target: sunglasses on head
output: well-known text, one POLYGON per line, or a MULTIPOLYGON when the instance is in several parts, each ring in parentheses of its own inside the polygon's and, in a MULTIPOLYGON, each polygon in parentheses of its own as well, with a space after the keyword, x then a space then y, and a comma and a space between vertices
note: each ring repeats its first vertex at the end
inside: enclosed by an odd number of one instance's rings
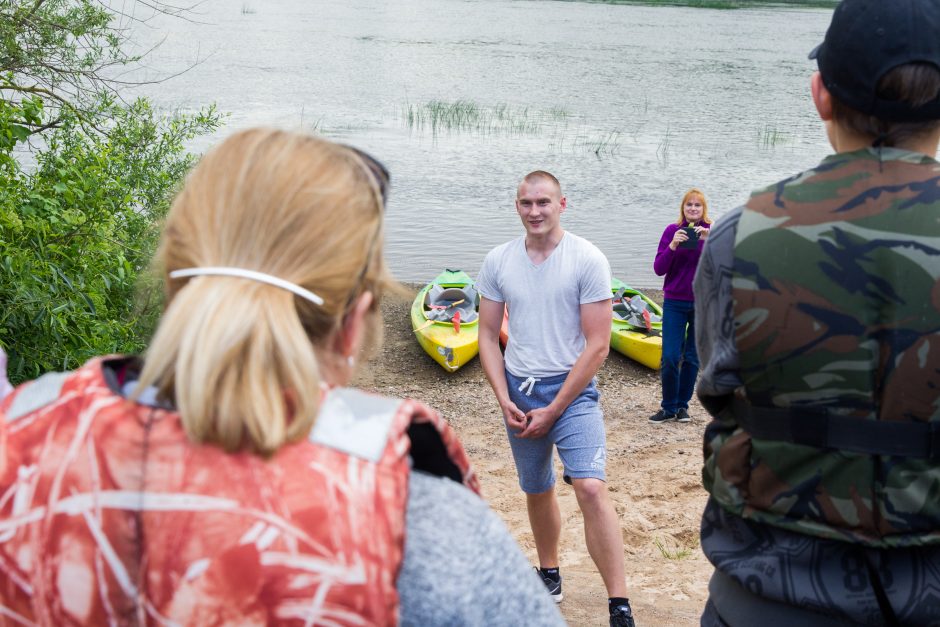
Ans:
POLYGON ((364 151, 349 145, 342 145, 346 148, 361 158, 369 171, 370 175, 375 179, 382 198, 383 208, 387 202, 388 190, 390 182, 390 175, 386 167, 379 161, 364 151))
MULTIPOLYGON (((382 200, 380 211, 384 211, 387 202, 388 190, 390 182, 390 175, 386 167, 379 161, 367 153, 352 146, 343 145, 361 158, 378 187, 382 200)), ((351 307, 365 278, 378 241, 382 230, 380 221, 374 233, 369 246, 362 269, 355 283, 345 308, 348 312, 351 307)))

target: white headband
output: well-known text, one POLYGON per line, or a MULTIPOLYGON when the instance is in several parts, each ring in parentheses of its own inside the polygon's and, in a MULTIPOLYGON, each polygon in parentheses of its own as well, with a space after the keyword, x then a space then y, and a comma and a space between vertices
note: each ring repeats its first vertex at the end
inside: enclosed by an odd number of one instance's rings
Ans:
POLYGON ((277 277, 256 271, 233 267, 196 267, 176 270, 169 273, 170 278, 180 278, 204 275, 217 276, 228 276, 244 278, 272 285, 289 291, 317 305, 323 306, 324 302, 320 296, 300 286, 277 277))

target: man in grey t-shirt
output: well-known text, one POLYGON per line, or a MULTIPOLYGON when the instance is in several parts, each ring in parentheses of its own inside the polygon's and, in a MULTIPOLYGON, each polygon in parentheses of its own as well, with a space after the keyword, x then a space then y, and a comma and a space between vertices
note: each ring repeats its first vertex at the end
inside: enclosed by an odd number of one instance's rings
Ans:
POLYGON ((479 337, 481 362, 501 408, 527 508, 540 564, 539 572, 555 601, 562 601, 558 551, 561 528, 560 512, 554 490, 553 451, 556 447, 564 466, 565 480, 572 484, 584 517, 587 548, 599 570, 609 594, 610 625, 633 627, 634 623, 626 592, 622 537, 616 513, 608 496, 605 471, 606 447, 603 416, 600 410, 594 376, 608 353, 612 313, 609 264, 603 254, 591 243, 562 229, 559 220, 567 205, 557 178, 547 172, 535 171, 526 176, 517 190, 516 207, 527 234, 492 250, 485 258, 476 284, 481 295, 479 337), (504 359, 497 343, 505 305, 509 312, 509 338, 504 359))

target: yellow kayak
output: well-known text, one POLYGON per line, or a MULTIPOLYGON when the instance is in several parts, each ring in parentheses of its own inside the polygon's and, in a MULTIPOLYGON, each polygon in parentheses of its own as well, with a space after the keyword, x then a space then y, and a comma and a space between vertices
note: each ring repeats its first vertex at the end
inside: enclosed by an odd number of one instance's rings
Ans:
POLYGON ((448 372, 455 371, 474 358, 479 353, 478 334, 479 296, 469 275, 459 270, 445 270, 417 293, 410 312, 413 330, 419 343, 426 353, 448 372))
POLYGON ((610 344, 611 348, 651 369, 661 368, 662 350, 662 308, 643 293, 614 278, 612 279, 613 315, 610 344))

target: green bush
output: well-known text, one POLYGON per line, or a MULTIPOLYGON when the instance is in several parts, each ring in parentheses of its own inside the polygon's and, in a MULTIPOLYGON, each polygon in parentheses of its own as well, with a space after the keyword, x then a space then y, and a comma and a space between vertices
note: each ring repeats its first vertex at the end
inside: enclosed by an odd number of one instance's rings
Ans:
POLYGON ((98 71, 108 64, 130 62, 120 54, 119 41, 109 25, 110 15, 96 3, 85 1, 17 2, 0 8, 0 182, 0 345, 9 353, 9 375, 13 384, 48 371, 70 369, 97 354, 139 352, 145 345, 159 310, 157 290, 137 288, 145 280, 161 222, 174 191, 195 158, 186 151, 186 141, 218 128, 221 118, 212 106, 192 115, 161 115, 145 99, 122 103, 104 81, 81 79, 83 73, 98 71), (72 80, 63 80, 64 73, 46 78, 37 48, 27 45, 32 39, 43 44, 48 63, 73 72, 72 80), (40 20, 14 19, 32 5, 50 11, 40 20), (77 41, 98 42, 90 50, 78 50, 77 41), (83 35, 80 41, 68 33, 83 35))

